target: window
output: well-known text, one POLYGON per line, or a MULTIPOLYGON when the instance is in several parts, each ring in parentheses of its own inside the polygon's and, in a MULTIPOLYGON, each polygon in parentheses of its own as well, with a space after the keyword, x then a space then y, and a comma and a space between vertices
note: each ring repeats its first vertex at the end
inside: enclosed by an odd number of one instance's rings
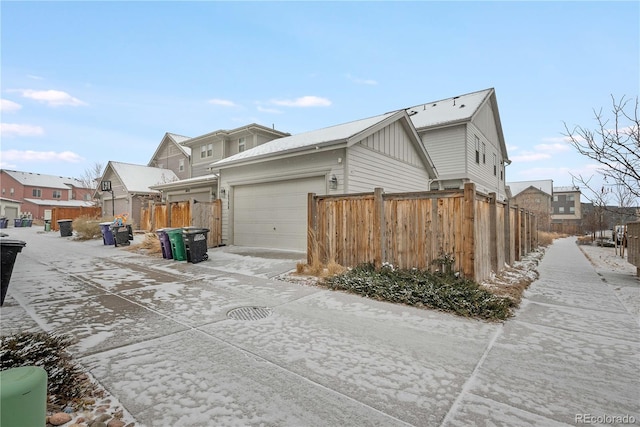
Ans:
POLYGON ((53 190, 52 197, 55 199, 60 199, 61 197, 61 191, 57 190, 53 190))
POLYGON ((14 188, 10 188, 10 194, 13 195, 14 195, 15 191, 15 190, 14 188))
POLYGON ((184 171, 184 159, 179 159, 179 171, 184 171))
POLYGON ((494 176, 497 176, 497 157, 495 153, 493 155, 493 172, 494 176))
POLYGON ((211 157, 213 153, 213 145, 212 143, 210 144, 206 144, 201 146, 200 154, 200 158, 202 158, 211 157))
POLYGON ((39 189, 32 189, 32 196, 35 197, 41 197, 41 190, 39 189))
POLYGON ((480 162, 480 141, 478 136, 475 136, 475 160, 478 165, 480 162))
POLYGON ((553 196, 553 201, 556 202, 558 201, 558 196, 556 195, 553 196))
POLYGON ((91 199, 91 194, 87 193, 85 193, 83 197, 84 200, 86 201, 90 201, 91 199))
POLYGON ((4 195, 6 191, 5 188, 2 188, 2 194, 4 195))
POLYGON ((570 207, 569 208, 569 213, 574 214, 575 212, 575 208, 576 207, 572 206, 570 207))
POLYGON ((486 145, 483 141, 482 146, 482 154, 483 164, 486 164, 486 145))
POLYGON ((242 152, 245 151, 246 145, 246 138, 244 137, 242 137, 238 139, 238 152, 242 152))
POLYGON ((567 197, 567 201, 572 202, 575 200, 574 197, 574 195, 568 195, 567 197))
POLYGON ((558 212, 562 214, 564 213, 565 209, 562 205, 561 207, 558 207, 558 212))

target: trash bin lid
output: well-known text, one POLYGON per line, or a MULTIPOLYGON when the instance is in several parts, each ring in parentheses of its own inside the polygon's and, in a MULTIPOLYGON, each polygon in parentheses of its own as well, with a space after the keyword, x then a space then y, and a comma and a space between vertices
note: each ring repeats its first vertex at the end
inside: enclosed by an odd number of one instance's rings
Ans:
POLYGON ((71 222, 74 220, 70 219, 61 219, 63 220, 58 220, 57 223, 66 222, 71 222))
POLYGON ((0 239, 0 244, 1 246, 14 247, 18 247, 22 248, 26 246, 26 242, 14 239, 6 239, 2 236, 0 239))

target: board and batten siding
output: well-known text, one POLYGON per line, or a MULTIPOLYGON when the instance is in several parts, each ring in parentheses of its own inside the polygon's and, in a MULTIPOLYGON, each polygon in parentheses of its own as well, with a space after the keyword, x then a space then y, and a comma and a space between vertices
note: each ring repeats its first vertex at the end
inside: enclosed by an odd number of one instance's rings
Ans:
POLYGON ((165 142, 155 157, 155 166, 173 171, 177 175, 179 179, 185 179, 190 178, 189 173, 189 160, 182 150, 173 143, 171 142, 165 142), (179 167, 180 158, 184 161, 184 169, 180 172, 179 167))
POLYGON ((220 188, 225 189, 226 194, 222 199, 222 240, 224 244, 231 244, 233 237, 233 192, 235 186, 271 182, 278 182, 300 178, 307 178, 315 176, 323 176, 326 180, 335 174, 338 181, 338 188, 330 191, 327 184, 326 193, 331 194, 340 194, 344 192, 344 181, 345 149, 336 149, 331 151, 312 153, 289 158, 276 159, 259 163, 225 169, 220 170, 220 188))
POLYGON ((403 161, 371 148, 365 140, 352 146, 348 150, 348 181, 347 185, 348 193, 371 192, 378 186, 390 192, 425 191, 429 188, 429 176, 413 147, 407 142, 407 148, 394 147, 395 153, 400 153, 407 158, 421 164, 419 165, 403 161))
POLYGON ((466 175, 465 154, 465 147, 463 143, 466 137, 465 132, 465 126, 461 125, 419 132, 420 136, 425 147, 437 171, 439 178, 445 179, 448 177, 453 177, 458 178, 462 175, 466 175))

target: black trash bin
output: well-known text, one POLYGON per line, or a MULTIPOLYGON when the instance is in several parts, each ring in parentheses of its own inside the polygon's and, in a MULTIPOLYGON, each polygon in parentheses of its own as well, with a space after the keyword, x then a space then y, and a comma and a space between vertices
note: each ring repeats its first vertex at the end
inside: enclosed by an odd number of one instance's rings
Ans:
POLYGON ((185 247, 187 262, 196 263, 204 261, 208 259, 207 248, 207 238, 209 229, 201 228, 187 227, 182 230, 182 235, 185 247))
POLYGON ((126 246, 130 245, 129 234, 129 230, 126 225, 112 225, 112 231, 114 238, 115 247, 122 246, 126 246))
POLYGON ((0 238, 1 262, 1 269, 0 273, 1 277, 0 302, 2 306, 7 292, 13 269, 17 256, 17 254, 21 252, 23 247, 26 245, 26 242, 12 239, 0 238))
POLYGON ((58 220, 57 222, 60 229, 60 233, 61 237, 65 237, 72 236, 72 220, 70 219, 66 219, 62 220, 58 220))

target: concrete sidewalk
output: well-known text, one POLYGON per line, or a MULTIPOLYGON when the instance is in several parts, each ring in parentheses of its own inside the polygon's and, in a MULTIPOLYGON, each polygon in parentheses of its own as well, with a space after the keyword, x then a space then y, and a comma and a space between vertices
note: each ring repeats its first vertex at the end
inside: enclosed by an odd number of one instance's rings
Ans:
MULTIPOLYGON (((71 351, 105 388, 124 405, 140 426, 232 426, 236 425, 305 426, 577 425, 578 414, 632 416, 639 422, 640 331, 637 319, 624 308, 613 289, 592 267, 571 239, 560 240, 550 247, 539 268, 541 278, 531 286, 516 316, 503 324, 481 322, 434 311, 401 306, 273 279, 277 274, 294 268, 300 253, 265 258, 269 254, 235 251, 231 248, 209 249, 210 260, 197 264, 165 260, 102 245, 102 241, 79 242, 31 228, 8 230, 11 237, 27 241, 27 247, 19 254, 7 298, 1 312, 2 334, 25 330, 42 330, 68 334, 76 339, 71 351)), ((628 300, 640 299, 637 279, 628 277, 628 300)))

